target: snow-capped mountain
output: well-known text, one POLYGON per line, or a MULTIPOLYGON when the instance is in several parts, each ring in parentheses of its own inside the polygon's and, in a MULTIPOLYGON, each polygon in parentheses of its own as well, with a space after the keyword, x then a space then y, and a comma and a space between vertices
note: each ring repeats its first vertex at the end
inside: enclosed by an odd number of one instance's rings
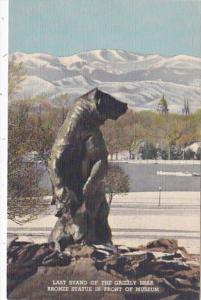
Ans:
POLYGON ((118 50, 95 50, 67 57, 57 57, 47 54, 34 53, 34 54, 17 53, 10 55, 10 60, 16 63, 21 63, 26 75, 19 92, 15 95, 16 99, 46 95, 50 101, 57 96, 67 93, 69 102, 95 87, 97 87, 109 93, 118 99, 126 102, 138 109, 155 109, 159 100, 163 94, 168 101, 169 109, 173 111, 181 112, 185 98, 189 100, 191 111, 201 107, 201 58, 183 55, 168 57, 157 55, 144 55, 118 50))

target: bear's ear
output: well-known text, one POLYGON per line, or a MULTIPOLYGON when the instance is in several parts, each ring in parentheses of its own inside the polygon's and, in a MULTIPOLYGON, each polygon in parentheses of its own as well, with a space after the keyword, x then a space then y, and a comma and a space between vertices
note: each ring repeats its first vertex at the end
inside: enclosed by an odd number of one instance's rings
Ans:
POLYGON ((100 97, 97 101, 97 106, 100 106, 101 105, 101 101, 100 97))
POLYGON ((99 113, 100 113, 101 103, 101 98, 97 98, 99 99, 96 99, 96 107, 99 113))
POLYGON ((101 117, 101 118, 104 122, 107 118, 108 120, 108 114, 106 102, 104 99, 100 98, 99 98, 96 103, 96 107, 98 112, 101 117))
POLYGON ((106 114, 107 112, 107 107, 105 99, 99 98, 98 99, 96 103, 96 106, 98 111, 102 116, 106 114))

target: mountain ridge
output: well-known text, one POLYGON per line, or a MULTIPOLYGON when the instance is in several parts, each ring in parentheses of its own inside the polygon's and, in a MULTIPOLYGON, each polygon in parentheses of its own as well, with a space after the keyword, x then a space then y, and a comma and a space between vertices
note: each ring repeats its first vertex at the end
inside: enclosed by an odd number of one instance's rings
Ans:
POLYGON ((126 102, 132 107, 139 109, 156 109, 156 104, 163 94, 167 99, 170 110, 177 112, 181 112, 184 100, 188 98, 191 109, 194 110, 201 107, 201 58, 187 55, 165 56, 157 54, 138 54, 121 50, 108 49, 106 50, 94 50, 80 53, 67 57, 57 57, 49 54, 41 53, 32 53, 28 54, 19 52, 10 55, 9 60, 19 64, 21 62, 26 74, 26 78, 22 83, 22 87, 19 92, 15 96, 15 100, 22 98, 39 96, 41 94, 48 96, 50 102, 55 97, 65 93, 69 94, 69 101, 71 101, 95 87, 97 87, 119 99, 126 102))

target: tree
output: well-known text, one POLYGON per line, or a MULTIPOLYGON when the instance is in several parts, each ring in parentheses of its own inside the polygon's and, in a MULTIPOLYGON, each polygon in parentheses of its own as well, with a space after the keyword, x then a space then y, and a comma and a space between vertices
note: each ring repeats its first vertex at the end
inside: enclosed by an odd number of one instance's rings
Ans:
POLYGON ((24 81, 26 77, 25 78, 25 73, 23 69, 22 63, 18 63, 10 62, 9 65, 9 73, 8 88, 8 92, 10 100, 16 93, 17 93, 21 86, 22 81, 24 81))
POLYGON ((116 157, 116 161, 118 158, 118 154, 122 149, 122 134, 120 126, 117 125, 119 124, 115 124, 115 121, 109 120, 108 119, 102 128, 103 135, 107 146, 107 149, 111 157, 112 160, 114 153, 116 157))
POLYGON ((9 112, 8 135, 8 186, 9 184, 8 193, 9 197, 13 198, 25 196, 34 196, 38 191, 38 184, 40 176, 40 172, 35 167, 33 164, 26 164, 22 162, 24 155, 29 151, 29 147, 31 142, 31 135, 32 128, 31 128, 28 120, 29 112, 29 107, 21 103, 19 108, 17 110, 10 107, 9 112))
POLYGON ((139 124, 138 119, 138 114, 134 113, 132 110, 128 110, 126 114, 125 114, 116 121, 114 121, 108 120, 104 125, 102 128, 103 133, 105 141, 106 141, 107 148, 112 160, 114 153, 116 156, 116 160, 118 157, 118 153, 121 151, 128 151, 130 159, 138 143, 138 142, 144 134, 144 129, 143 129, 141 124, 139 124))
POLYGON ((106 179, 106 193, 108 193, 109 197, 109 206, 111 206, 111 203, 114 195, 120 193, 127 193, 129 190, 129 181, 128 177, 120 167, 112 164, 109 165, 108 173, 106 179))
POLYGON ((44 111, 40 109, 38 112, 32 111, 32 106, 31 101, 22 101, 22 100, 17 103, 12 103, 9 107, 8 137, 8 171, 9 197, 31 196, 39 194, 42 191, 38 189, 38 185, 40 177, 40 173, 35 164, 30 164, 22 163, 23 158, 30 152, 36 151, 39 155, 45 164, 46 162, 57 133, 60 124, 57 123, 57 118, 59 119, 58 123, 59 123, 63 112, 59 109, 49 108, 49 111, 44 111))

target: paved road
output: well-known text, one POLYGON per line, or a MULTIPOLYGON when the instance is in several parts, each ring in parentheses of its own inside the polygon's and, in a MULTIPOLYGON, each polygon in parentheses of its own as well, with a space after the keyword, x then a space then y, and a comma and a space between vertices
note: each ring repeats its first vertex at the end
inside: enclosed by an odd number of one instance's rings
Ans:
POLYGON ((166 238, 177 239, 180 245, 184 246, 190 253, 199 253, 200 248, 200 195, 196 192, 162 192, 161 199, 161 206, 158 206, 158 193, 130 193, 123 197, 119 196, 114 198, 110 217, 110 222, 113 233, 114 242, 120 244, 138 246, 136 245, 145 244, 152 240, 160 238, 166 238))
MULTIPOLYGON (((150 192, 148 193, 129 193, 125 195, 118 195, 113 200, 109 220, 112 230, 114 243, 133 246, 137 246, 141 244, 145 244, 152 240, 160 238, 173 238, 178 240, 180 245, 184 246, 190 253, 199 253, 200 239, 200 212, 199 208, 200 202, 200 194, 197 192, 162 192, 161 197, 161 207, 158 206, 158 192, 150 192)), ((8 221, 8 241, 16 234, 21 235, 26 235, 30 237, 36 242, 45 242, 57 218, 52 215, 47 215, 22 225, 18 225, 12 221, 8 221)))
POLYGON ((116 162, 112 164, 118 164, 125 172, 129 177, 130 188, 130 192, 139 192, 154 191, 158 191, 159 186, 161 186, 163 191, 200 191, 200 177, 174 176, 157 175, 157 172, 161 171, 166 172, 183 172, 200 173, 200 168, 199 164, 173 164, 157 163, 159 164, 153 163, 134 163, 120 162, 116 162))

